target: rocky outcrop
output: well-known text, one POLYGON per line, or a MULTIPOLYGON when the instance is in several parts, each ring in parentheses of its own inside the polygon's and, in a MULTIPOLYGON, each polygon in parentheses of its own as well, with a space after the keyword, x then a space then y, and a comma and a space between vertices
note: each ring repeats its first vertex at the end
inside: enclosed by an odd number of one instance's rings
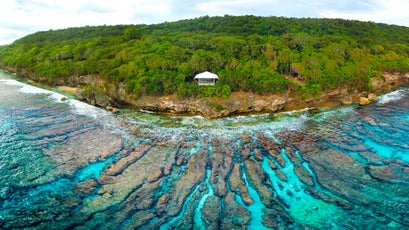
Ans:
POLYGON ((175 96, 157 97, 142 97, 129 103, 139 108, 160 112, 176 114, 182 114, 201 115, 207 118, 216 118, 239 114, 273 111, 277 111, 283 109, 287 101, 287 97, 284 95, 258 96, 251 93, 246 93, 234 92, 228 99, 214 98, 209 98, 205 100, 199 99, 180 99, 175 96))
POLYGON ((404 74, 396 72, 395 73, 385 72, 384 72, 380 78, 373 78, 371 79, 371 83, 373 87, 373 91, 376 92, 384 92, 392 90, 395 88, 409 83, 409 73, 404 74))
POLYGON ((375 100, 376 100, 377 97, 376 94, 372 93, 370 93, 366 96, 361 96, 359 100, 359 105, 367 105, 369 104, 375 100))

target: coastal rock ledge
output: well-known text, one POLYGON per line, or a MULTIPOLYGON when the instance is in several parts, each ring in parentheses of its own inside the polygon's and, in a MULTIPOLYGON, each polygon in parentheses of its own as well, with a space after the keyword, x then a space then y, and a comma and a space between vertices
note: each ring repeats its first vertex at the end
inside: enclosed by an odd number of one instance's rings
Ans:
POLYGON ((373 78, 371 82, 373 87, 371 92, 348 91, 347 89, 339 89, 328 91, 317 97, 304 99, 298 97, 290 96, 290 93, 266 95, 259 95, 247 92, 233 92, 227 99, 219 98, 205 98, 207 99, 195 98, 181 99, 174 95, 158 97, 146 96, 136 97, 125 92, 125 86, 123 83, 115 84, 109 83, 94 75, 78 76, 70 76, 67 81, 45 79, 26 72, 10 70, 12 72, 17 72, 17 75, 30 79, 38 83, 55 86, 59 86, 61 90, 68 89, 68 92, 76 95, 78 99, 99 107, 107 108, 111 111, 117 113, 117 108, 132 108, 151 111, 161 113, 165 113, 181 115, 199 115, 209 119, 215 119, 223 117, 238 115, 258 113, 266 113, 316 107, 328 107, 340 105, 349 105, 353 103, 358 103, 363 106, 370 103, 376 99, 376 94, 390 91, 401 86, 409 83, 409 73, 404 74, 400 73, 383 73, 382 78, 373 78))

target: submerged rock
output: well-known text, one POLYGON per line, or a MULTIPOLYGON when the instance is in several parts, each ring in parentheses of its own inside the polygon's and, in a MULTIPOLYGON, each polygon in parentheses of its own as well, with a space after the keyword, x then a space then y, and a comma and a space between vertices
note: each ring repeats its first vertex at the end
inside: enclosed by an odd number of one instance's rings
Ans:
POLYGON ((202 216, 203 220, 206 225, 206 229, 220 229, 219 220, 220 222, 222 211, 221 200, 219 197, 215 196, 211 196, 206 202, 202 210, 202 216))
POLYGON ((77 192, 85 194, 91 194, 93 190, 95 190, 98 184, 97 185, 97 181, 93 180, 89 180, 76 184, 74 188, 77 192))
POLYGON ((221 225, 223 229, 247 229, 247 227, 250 222, 250 215, 249 211, 239 204, 236 201, 233 193, 228 193, 225 199, 224 204, 224 209, 225 215, 223 219, 222 220, 221 225))
POLYGON ((0 191, 0 199, 1 199, 5 200, 9 198, 13 192, 13 189, 12 188, 8 186, 5 186, 1 188, 0 191))

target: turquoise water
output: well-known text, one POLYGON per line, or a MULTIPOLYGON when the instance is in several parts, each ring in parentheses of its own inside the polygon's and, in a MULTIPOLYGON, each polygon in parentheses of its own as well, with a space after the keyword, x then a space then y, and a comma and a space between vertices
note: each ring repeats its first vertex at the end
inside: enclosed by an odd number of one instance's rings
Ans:
POLYGON ((115 156, 111 156, 111 157, 105 160, 100 162, 96 162, 88 165, 83 168, 79 173, 78 179, 79 181, 83 181, 90 178, 99 178, 102 172, 107 165, 113 160, 115 156))
POLYGON ((402 88, 382 96, 374 103, 365 107, 353 106, 322 110, 308 109, 277 114, 265 114, 209 120, 199 117, 162 116, 144 111, 125 110, 122 115, 115 115, 68 97, 64 103, 60 100, 64 95, 24 84, 5 72, 0 73, 0 229, 7 229, 262 229, 409 229, 409 118, 409 88, 402 88))
POLYGON ((205 179, 206 186, 208 190, 208 193, 204 194, 201 198, 199 202, 198 206, 195 212, 194 218, 195 228, 200 229, 204 229, 207 227, 203 224, 202 215, 202 210, 205 203, 210 196, 214 196, 214 190, 209 180, 211 172, 210 170, 206 170, 206 181, 205 179))
MULTIPOLYGON (((265 206, 262 202, 257 192, 249 182, 247 178, 246 172, 243 172, 243 179, 248 190, 249 195, 252 199, 254 203, 245 207, 250 211, 251 215, 251 222, 249 226, 249 229, 268 229, 262 223, 263 210, 265 206)), ((240 198, 240 204, 246 206, 240 198)))
MULTIPOLYGON (((335 217, 336 218, 344 215, 343 210, 339 207, 333 204, 329 204, 306 193, 303 187, 305 186, 303 183, 295 173, 294 169, 294 165, 289 159, 284 149, 283 148, 281 155, 285 161, 285 166, 283 167, 279 166, 279 168, 286 176, 286 180, 280 179, 269 165, 269 161, 266 157, 262 163, 262 167, 269 177, 278 196, 284 200, 288 206, 288 210, 291 215, 295 217, 297 221, 315 226, 324 224, 328 222, 336 223, 335 217)), ((334 223, 331 227, 335 226, 334 223)))

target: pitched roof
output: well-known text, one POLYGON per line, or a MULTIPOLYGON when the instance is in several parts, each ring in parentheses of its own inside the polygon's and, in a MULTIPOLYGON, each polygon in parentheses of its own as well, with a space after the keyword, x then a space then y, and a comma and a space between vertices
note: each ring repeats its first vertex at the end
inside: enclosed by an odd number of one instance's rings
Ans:
POLYGON ((199 74, 198 74, 193 78, 195 79, 218 79, 218 75, 212 73, 207 71, 204 72, 199 74))

